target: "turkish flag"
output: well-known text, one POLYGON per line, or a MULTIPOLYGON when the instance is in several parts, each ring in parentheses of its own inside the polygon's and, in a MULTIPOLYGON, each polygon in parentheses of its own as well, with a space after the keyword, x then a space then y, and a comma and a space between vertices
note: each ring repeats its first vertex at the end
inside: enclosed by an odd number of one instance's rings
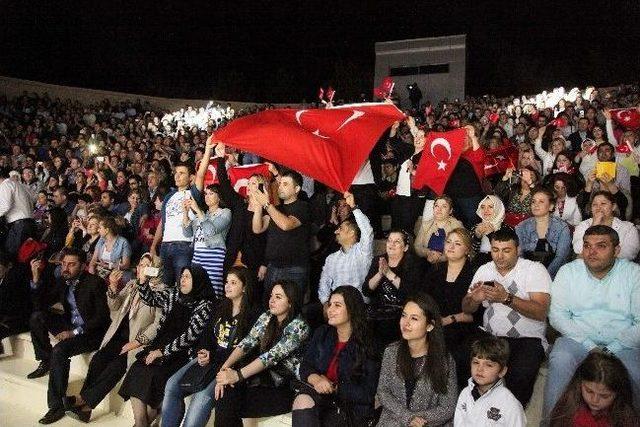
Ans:
POLYGON ((326 93, 326 97, 328 101, 329 102, 333 102, 334 97, 336 92, 331 86, 329 86, 326 93))
POLYGON ((616 150, 615 151, 622 154, 629 154, 633 152, 633 148, 626 142, 621 142, 616 146, 616 150))
POLYGON ((615 109, 611 110, 612 119, 622 126, 626 128, 635 130, 640 128, 640 113, 637 108, 630 108, 626 109, 615 109))
POLYGON ((379 87, 374 87, 373 91, 374 97, 381 99, 385 99, 390 97, 392 93, 395 84, 391 77, 385 77, 379 87))
MULTIPOLYGON (((268 164, 260 163, 256 164, 230 167, 227 172, 232 185, 235 191, 239 193, 242 197, 246 197, 246 186, 249 178, 253 175, 258 174, 264 176, 266 180, 272 177, 268 169, 268 164)), ((212 184, 218 184, 219 182, 217 175, 217 158, 211 158, 205 175, 204 184, 205 187, 212 184)), ((200 162, 198 162, 195 168, 199 167, 200 162)))
POLYGON ((466 129, 458 129, 448 132, 430 132, 426 137, 425 145, 416 172, 412 185, 413 189, 421 189, 426 186, 432 189, 436 194, 441 195, 462 153, 464 143, 467 133, 466 129))
POLYGON ((250 152, 305 174, 341 192, 347 191, 358 171, 383 132, 395 122, 404 119, 404 114, 394 105, 387 103, 365 103, 348 105, 327 109, 273 109, 236 119, 215 133, 215 138, 222 141, 230 146, 250 152))
POLYGON ((510 143, 508 143, 498 148, 487 151, 485 157, 484 171, 486 177, 500 173, 504 173, 509 168, 516 168, 518 161, 518 151, 517 147, 510 143))
POLYGON ((254 164, 232 167, 227 170, 228 175, 235 191, 243 197, 246 197, 246 189, 249 178, 254 175, 262 175, 267 181, 271 176, 268 166, 263 163, 258 164, 254 164))
POLYGON ((563 117, 558 117, 551 121, 550 124, 551 125, 555 126, 557 128, 562 128, 567 126, 567 120, 563 117))

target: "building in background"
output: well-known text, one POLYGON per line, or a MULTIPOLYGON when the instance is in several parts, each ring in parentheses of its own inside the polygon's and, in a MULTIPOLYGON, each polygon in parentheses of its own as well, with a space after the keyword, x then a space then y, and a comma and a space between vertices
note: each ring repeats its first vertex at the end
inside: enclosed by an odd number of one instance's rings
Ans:
POLYGON ((409 108, 412 104, 407 86, 416 83, 422 94, 419 104, 428 101, 435 103, 445 98, 451 100, 456 98, 463 99, 465 95, 466 49, 466 35, 447 36, 382 42, 376 42, 375 47, 376 57, 374 86, 379 85, 386 76, 392 76, 395 83, 394 95, 401 99, 403 108, 409 108))

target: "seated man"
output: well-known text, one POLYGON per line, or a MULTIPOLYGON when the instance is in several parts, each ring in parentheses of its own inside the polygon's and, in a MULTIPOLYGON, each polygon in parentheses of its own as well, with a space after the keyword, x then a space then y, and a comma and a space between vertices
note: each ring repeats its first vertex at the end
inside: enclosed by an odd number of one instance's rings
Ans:
POLYGON ((335 232, 337 241, 341 248, 327 257, 321 275, 318 293, 319 300, 323 305, 327 305, 331 292, 336 288, 343 285, 353 286, 362 292, 362 285, 367 275, 373 256, 373 243, 374 233, 367 216, 355 205, 354 196, 350 193, 345 193, 344 198, 348 206, 352 209, 353 217, 343 220, 335 232))
POLYGON ((59 314, 47 308, 33 312, 29 322, 36 359, 40 361, 38 368, 27 376, 31 379, 44 376, 50 371, 48 390, 48 404, 49 410, 39 422, 46 425, 55 422, 64 416, 63 398, 66 394, 67 389, 71 356, 97 350, 110 322, 110 316, 106 296, 106 286, 100 278, 85 271, 86 261, 84 251, 68 248, 63 255, 61 265, 61 275, 64 285, 42 284, 40 266, 43 261, 35 259, 31 263, 33 278, 30 286, 38 297, 47 300, 41 307, 50 307, 51 303, 61 302, 65 311, 59 314), (53 348, 50 343, 49 332, 53 334, 58 342, 53 348), (51 295, 42 295, 52 290, 51 295))
POLYGON ((518 257, 519 239, 513 230, 504 228, 493 233, 490 240, 492 261, 481 266, 474 276, 468 293, 462 301, 463 312, 470 314, 476 312, 481 304, 485 307, 483 322, 485 330, 492 335, 504 338, 509 344, 511 351, 509 362, 509 370, 505 377, 506 385, 525 408, 530 399, 539 368, 544 358, 547 345, 545 337, 545 324, 550 298, 549 294, 551 279, 545 267, 540 263, 518 257))
POLYGON ((582 258, 565 265, 559 271, 552 285, 552 301, 550 313, 550 324, 563 335, 556 340, 549 358, 549 371, 545 388, 543 416, 548 416, 577 368, 590 352, 597 351, 612 353, 621 360, 628 370, 633 383, 635 404, 639 408, 640 393, 640 266, 625 259, 616 258, 620 250, 618 233, 606 225, 596 225, 587 229, 584 235, 582 258))

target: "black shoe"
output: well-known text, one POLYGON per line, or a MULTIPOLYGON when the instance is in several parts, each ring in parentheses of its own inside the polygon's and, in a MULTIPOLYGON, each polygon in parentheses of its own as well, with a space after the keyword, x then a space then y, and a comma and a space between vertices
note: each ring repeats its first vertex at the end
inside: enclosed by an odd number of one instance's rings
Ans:
POLYGON ((67 396, 63 397, 63 406, 65 410, 70 411, 76 406, 76 397, 74 396, 67 396))
POLYGON ((49 368, 49 363, 42 360, 37 368, 37 369, 27 375, 28 380, 29 379, 33 379, 42 377, 48 374, 50 367, 49 368))
POLYGON ((63 408, 56 408, 54 409, 49 409, 49 410, 39 421, 40 424, 50 424, 58 421, 64 417, 65 416, 65 412, 63 408))
POLYGON ((88 423, 90 420, 92 411, 90 410, 82 410, 82 406, 76 406, 69 409, 70 415, 72 417, 84 423, 88 423))

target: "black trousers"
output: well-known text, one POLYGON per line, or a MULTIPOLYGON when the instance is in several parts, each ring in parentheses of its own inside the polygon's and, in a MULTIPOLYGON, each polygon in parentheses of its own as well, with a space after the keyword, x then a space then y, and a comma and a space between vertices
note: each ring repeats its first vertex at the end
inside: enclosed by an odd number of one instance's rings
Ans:
POLYGON ((525 408, 531 397, 540 366, 544 360, 545 354, 541 340, 537 338, 504 338, 508 341, 510 348, 510 357, 508 365, 508 370, 505 379, 506 384, 509 389, 525 408))
POLYGON ((127 341, 115 335, 106 345, 95 353, 90 363, 86 378, 81 391, 80 395, 90 408, 95 408, 117 384, 126 372, 127 364, 127 353, 120 355, 120 351, 127 341))
POLYGON ((70 364, 70 360, 72 356, 96 350, 100 344, 102 336, 86 333, 58 342, 55 346, 51 346, 48 333, 56 334, 62 331, 74 329, 64 316, 46 311, 36 311, 31 315, 30 322, 31 333, 36 359, 49 362, 50 368, 47 399, 49 409, 58 409, 63 407, 62 399, 66 394, 68 383, 70 364))
POLYGON ((26 219, 18 220, 8 224, 8 230, 6 235, 6 239, 4 243, 4 250, 13 257, 15 258, 21 245, 30 237, 35 237, 37 228, 34 220, 29 218, 26 219))

